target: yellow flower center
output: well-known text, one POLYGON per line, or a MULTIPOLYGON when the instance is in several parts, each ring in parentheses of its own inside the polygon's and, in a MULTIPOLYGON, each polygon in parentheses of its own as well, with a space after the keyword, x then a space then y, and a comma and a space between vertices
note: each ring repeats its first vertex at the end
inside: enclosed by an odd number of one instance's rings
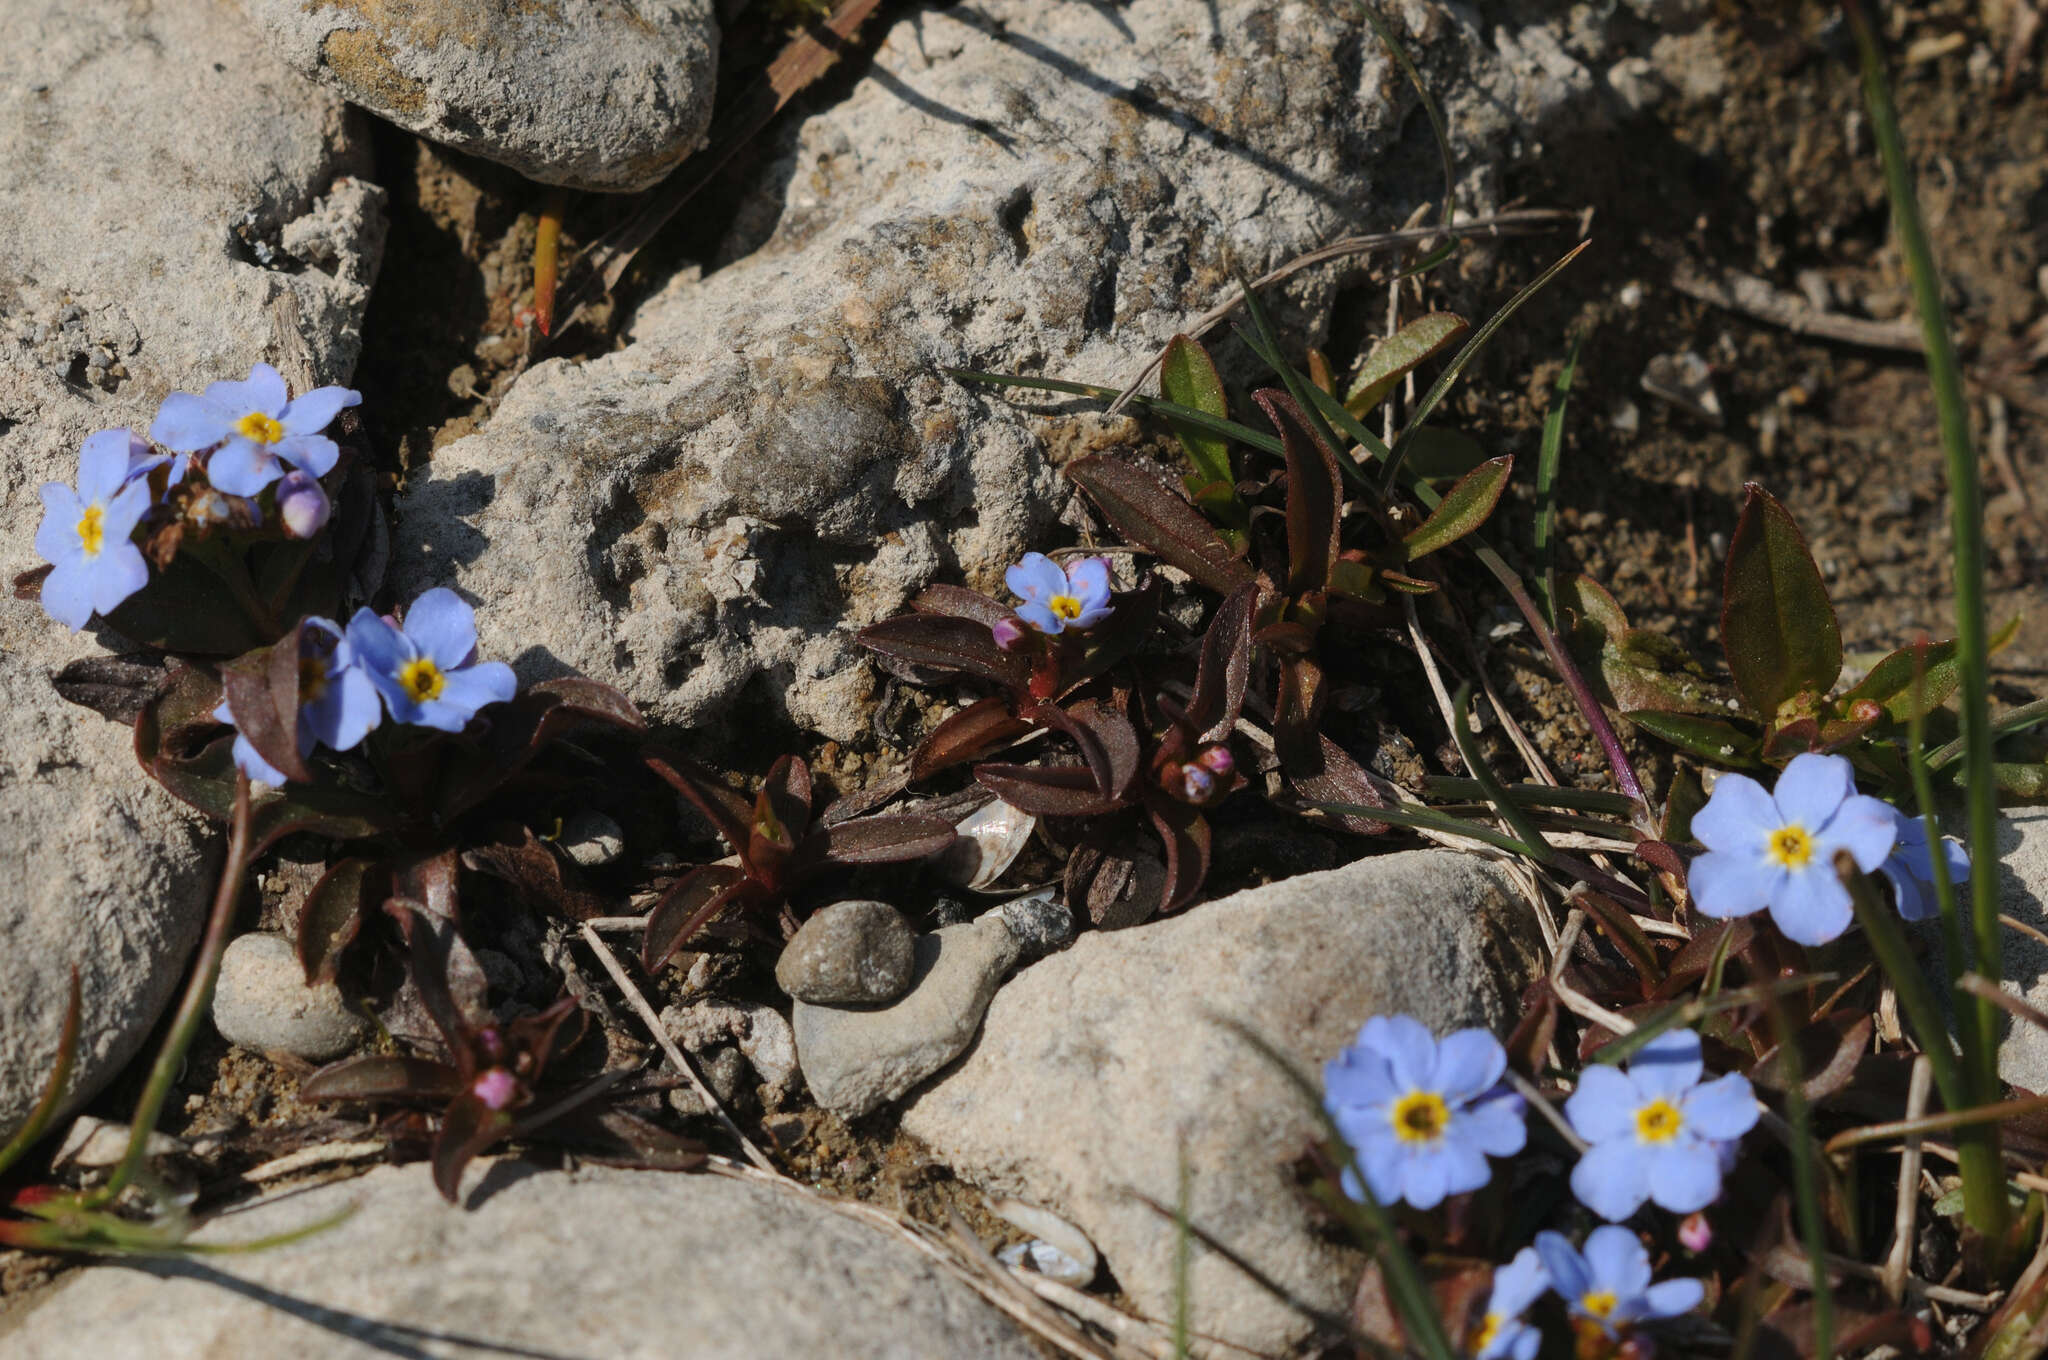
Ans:
POLYGON ((437 698, 445 686, 445 675, 430 658, 421 657, 407 663, 400 671, 397 678, 404 691, 414 702, 425 702, 437 698))
POLYGON ((298 672, 300 700, 302 704, 309 704, 320 700, 328 684, 327 668, 323 661, 316 657, 301 657, 298 672))
POLYGON ((1613 1312, 1619 1301, 1616 1294, 1604 1291, 1587 1293, 1579 1300, 1581 1309, 1592 1317, 1604 1320, 1613 1312))
POLYGON ((1405 1096, 1394 1106, 1392 1122, 1397 1135, 1403 1142, 1418 1143, 1433 1142, 1442 1135, 1449 1119, 1449 1110, 1442 1098, 1434 1092, 1414 1091, 1405 1096))
POLYGON ((97 502, 86 507, 76 527, 83 550, 88 557, 96 557, 102 550, 104 537, 103 520, 103 507, 97 502))
POLYGON ((1483 1351, 1493 1342, 1499 1331, 1503 1320, 1499 1313, 1489 1312, 1484 1315, 1475 1332, 1469 1348, 1476 1354, 1483 1351))
POLYGON ((236 432, 256 443, 267 445, 277 443, 284 435, 284 430, 280 422, 263 412, 255 411, 243 416, 234 426, 236 432))
POLYGON ((1052 596, 1048 606, 1054 614, 1064 620, 1072 620, 1080 616, 1082 609, 1081 601, 1075 596, 1061 594, 1052 596))
POLYGON ((1803 869, 1812 858, 1814 851, 1813 839, 1803 826, 1788 825, 1773 831, 1767 843, 1766 856, 1782 867, 1794 870, 1803 869))
POLYGON ((1636 1123, 1639 1139, 1647 1143, 1667 1142, 1676 1136, 1682 1127, 1683 1119, 1679 1110, 1666 1100, 1661 1098, 1637 1110, 1636 1123))

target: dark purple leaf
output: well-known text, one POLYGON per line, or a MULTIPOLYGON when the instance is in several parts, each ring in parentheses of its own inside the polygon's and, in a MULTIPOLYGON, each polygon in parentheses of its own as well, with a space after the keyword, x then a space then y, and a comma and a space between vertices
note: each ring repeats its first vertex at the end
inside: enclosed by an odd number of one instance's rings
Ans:
POLYGON ((885 657, 913 667, 945 673, 967 673, 1019 692, 1027 688, 1031 678, 1031 659, 1024 651, 1006 652, 997 646, 989 626, 976 621, 933 614, 911 614, 885 620, 860 631, 855 640, 885 657))
POLYGON ((1291 396, 1276 389, 1265 389, 1252 394, 1279 433, 1287 469, 1286 516, 1288 551, 1287 590, 1293 597, 1326 589, 1338 548, 1339 511, 1343 500, 1341 474, 1333 453, 1314 435, 1291 396))
POLYGON ((1425 521, 1407 534, 1403 541, 1408 560, 1414 560, 1443 548, 1478 530, 1492 513, 1512 476, 1513 460, 1512 456, 1500 456, 1482 463, 1464 476, 1455 484, 1425 521))
MULTIPOLYGON (((603 1165, 675 1172, 695 1171, 705 1165, 708 1153, 704 1145, 669 1131, 620 1107, 591 1110, 584 1106, 542 1126, 551 1140, 571 1144, 581 1159, 603 1165)), ((523 1125, 518 1132, 523 1136, 527 1131, 523 1125)))
POLYGON ((298 1094, 302 1099, 325 1101, 399 1101, 435 1106, 452 1098, 460 1088, 460 1078, 454 1066, 424 1058, 393 1055, 373 1055, 348 1059, 321 1069, 301 1081, 298 1094))
POLYGON ((705 817, 735 854, 747 847, 753 815, 752 801, 726 785, 711 772, 676 752, 655 747, 645 758, 646 765, 675 788, 705 817))
POLYGON ((12 587, 13 598, 27 602, 40 602, 43 583, 56 568, 53 563, 45 563, 20 573, 13 578, 12 587))
POLYGON ((1015 716, 1011 698, 991 695, 947 717, 927 737, 911 758, 911 779, 921 780, 955 765, 982 758, 1013 739, 1031 731, 1034 725, 1015 716))
MULTIPOLYGON (((1298 797, 1310 804, 1338 803, 1366 807, 1391 807, 1397 800, 1382 790, 1381 781, 1354 761, 1328 737, 1320 737, 1312 755, 1291 766, 1283 766, 1283 775, 1298 797)), ((1342 828, 1359 834, 1378 835, 1387 832, 1389 825, 1358 814, 1335 814, 1332 819, 1342 828)))
POLYGON ((950 848, 957 837, 953 824, 942 818, 916 813, 896 813, 857 818, 818 829, 803 844, 803 860, 806 871, 834 864, 840 865, 907 862, 939 854, 950 848))
POLYGON ((1768 719, 1775 718, 1783 705, 1802 695, 1824 696, 1841 672, 1842 648, 1836 616, 1820 574, 1793 517, 1761 487, 1751 482, 1730 546, 1724 576, 1722 639, 1731 675, 1750 710, 1768 719))
POLYGON ((1326 696, 1323 672, 1307 655, 1283 656, 1279 663, 1279 682, 1274 702, 1273 734, 1277 751, 1284 766, 1309 767, 1320 761, 1322 745, 1327 744, 1318 731, 1326 696))
POLYGON ((166 659, 146 653, 133 653, 116 656, 92 656, 71 662, 57 672, 52 682, 59 695, 68 701, 93 710, 123 725, 132 726, 158 687, 164 683, 168 673, 166 659))
POLYGON ((1257 587, 1249 585, 1231 593, 1217 609, 1203 637, 1196 684, 1184 719, 1203 742, 1225 739, 1238 721, 1247 684, 1253 647, 1251 627, 1258 596, 1257 587))
POLYGON ((515 901, 536 912, 580 921, 611 914, 613 904, 604 896, 586 888, 577 872, 522 824, 509 824, 496 828, 491 840, 468 848, 462 856, 463 865, 507 885, 515 901))
POLYGON ((297 955, 309 986, 334 979, 342 953, 358 934, 364 913, 386 894, 377 862, 360 858, 345 858, 333 864, 311 889, 301 907, 296 924, 297 955))
POLYGON ((275 640, 258 631, 245 611, 217 574, 187 555, 180 555, 153 574, 149 584, 104 616, 105 621, 125 637, 152 648, 184 657, 235 657, 275 640))
POLYGON ((1024 716, 1066 735, 1074 741, 1095 781, 1097 792, 1112 803, 1122 801, 1127 795, 1141 759, 1137 734, 1128 719, 1112 708, 1096 701, 1085 701, 1065 711, 1054 705, 1039 705, 1024 716))
POLYGON ((552 742, 573 732, 594 730, 636 735, 646 732, 644 719, 626 696, 613 687, 580 677, 563 677, 529 686, 511 701, 486 707, 465 738, 447 743, 447 767, 432 778, 437 791, 428 801, 435 816, 444 821, 481 803, 532 762, 552 742))
POLYGON ((1147 809, 1154 828, 1164 843, 1166 854, 1166 875, 1159 912, 1163 914, 1175 911, 1188 904, 1198 895, 1209 868, 1211 856, 1211 833, 1206 819, 1192 807, 1162 799, 1148 804, 1147 809))
POLYGON ((748 841, 741 853, 750 874, 774 890, 780 890, 796 849, 810 828, 812 788, 808 765, 798 757, 786 755, 778 759, 761 785, 755 800, 748 841))
POLYGON ((1086 681, 1104 673, 1133 654, 1156 635, 1161 585, 1154 577, 1138 589, 1113 595, 1114 609, 1111 616, 1085 634, 1079 635, 1081 643, 1079 657, 1064 664, 1059 678, 1063 688, 1069 692, 1086 681))
POLYGON ((223 664, 222 672, 225 700, 238 730, 262 759, 295 783, 309 783, 314 778, 299 751, 298 734, 301 682, 301 659, 307 646, 306 624, 303 620, 274 645, 223 664))
POLYGON ((655 904, 648 916, 642 944, 642 965, 649 974, 655 974, 677 950, 753 885, 740 868, 722 864, 697 867, 678 879, 655 904))
POLYGON ((474 1093, 465 1090, 451 1102, 442 1116, 442 1124, 433 1144, 431 1160, 435 1185, 450 1204, 456 1203, 462 1172, 470 1161, 506 1136, 513 1126, 514 1118, 509 1111, 491 1109, 474 1093))
POLYGON ((975 767, 974 776, 979 783, 1020 811, 1041 816, 1082 817, 1100 816, 1119 808, 1119 801, 1106 797, 1099 788, 1095 774, 1085 766, 1035 766, 990 764, 975 767))
POLYGON ((938 584, 927 587, 910 601, 910 608, 919 613, 964 619, 988 628, 1013 614, 1013 610, 987 595, 954 585, 938 584))
POLYGON ((1108 455, 1090 455, 1067 465, 1065 475, 1080 485, 1119 533, 1210 588, 1226 594, 1253 579, 1249 568, 1233 557, 1229 546, 1194 507, 1147 470, 1108 455))
MULTIPOLYGON (((1797 1069, 1804 1074, 1802 1088, 1807 1100, 1817 1103, 1847 1088, 1862 1060, 1870 1051, 1875 1016, 1852 1008, 1834 1012, 1801 1028, 1793 1037, 1798 1053, 1797 1069)), ((1754 1084, 1781 1094, 1788 1089, 1793 1069, 1781 1044, 1750 1068, 1748 1075, 1754 1084)))

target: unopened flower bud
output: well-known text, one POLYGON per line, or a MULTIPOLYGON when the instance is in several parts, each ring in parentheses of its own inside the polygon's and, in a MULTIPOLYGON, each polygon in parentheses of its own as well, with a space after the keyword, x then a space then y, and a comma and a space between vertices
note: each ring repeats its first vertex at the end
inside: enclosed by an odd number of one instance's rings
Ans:
POLYGON ((481 1074, 472 1085, 472 1092, 489 1109, 495 1112, 502 1111, 510 1105, 516 1093, 516 1082, 512 1074, 502 1068, 493 1067, 481 1074))
POLYGON ((1235 769, 1235 759, 1227 747, 1219 743, 1205 748, 1197 757, 1197 763, 1211 773, 1219 777, 1228 777, 1235 769))
POLYGON ((1883 706, 1874 699, 1864 698, 1856 701, 1850 706, 1849 713, 1852 720, 1859 722, 1875 722, 1884 715, 1883 706))
POLYGON ((991 631, 995 642, 999 649, 1007 652, 1013 650, 1023 643, 1028 634, 1026 626, 1014 616, 1007 616, 992 624, 991 631))
POLYGON ((1703 1252, 1711 1246, 1714 1236, 1712 1228, 1704 1213, 1694 1212, 1683 1219, 1676 1234, 1682 1245, 1692 1252, 1703 1252))
POLYGON ((1183 794, 1187 801, 1198 803, 1205 802, 1214 792, 1214 779, 1208 771, 1195 764, 1187 764, 1181 768, 1183 794))
POLYGON ((319 532, 327 523, 331 513, 331 501, 317 479, 300 470, 292 470, 277 483, 276 500, 280 520, 289 536, 299 539, 309 539, 319 532))

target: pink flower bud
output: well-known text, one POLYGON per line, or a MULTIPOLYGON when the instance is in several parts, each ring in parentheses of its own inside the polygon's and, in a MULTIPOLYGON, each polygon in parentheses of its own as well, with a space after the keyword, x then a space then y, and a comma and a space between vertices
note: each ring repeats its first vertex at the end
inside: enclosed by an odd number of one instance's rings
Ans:
POLYGON ((1028 630, 1022 622, 1014 617, 1005 616, 992 625, 991 630, 996 645, 1003 651, 1010 651, 1022 644, 1028 635, 1028 630))
POLYGON ((276 501, 280 520, 289 536, 299 539, 310 539, 327 524, 331 512, 330 500, 318 480, 301 470, 292 470, 279 481, 276 488, 276 501))
POLYGON ((1217 777, 1227 777, 1234 771, 1235 765, 1234 757, 1227 747, 1219 743, 1210 745, 1201 751, 1197 758, 1197 763, 1217 777))
POLYGON ((1677 1232, 1678 1239, 1688 1250, 1696 1253, 1705 1251, 1711 1246, 1714 1236, 1711 1225, 1703 1213, 1694 1212, 1682 1220, 1677 1232))
POLYGON ((516 1094, 517 1084, 512 1074, 502 1068, 493 1067, 481 1074, 472 1085, 472 1092, 489 1109, 495 1112, 503 1111, 510 1105, 516 1094))

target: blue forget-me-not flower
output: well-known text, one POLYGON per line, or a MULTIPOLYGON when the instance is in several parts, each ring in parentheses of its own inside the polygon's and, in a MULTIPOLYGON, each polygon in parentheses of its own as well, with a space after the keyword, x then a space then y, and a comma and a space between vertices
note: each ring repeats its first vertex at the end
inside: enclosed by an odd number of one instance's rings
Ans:
POLYGON ((1018 617, 1042 634, 1057 635, 1069 628, 1086 630, 1111 614, 1109 564, 1100 557, 1085 558, 1066 569, 1041 553, 1027 554, 1006 572, 1006 584, 1024 603, 1015 611, 1018 617))
POLYGON ((1697 1279, 1678 1279, 1653 1284, 1649 1254, 1634 1234, 1622 1227, 1608 1225, 1595 1229, 1588 1237, 1582 1254, 1561 1232, 1538 1232, 1534 1243, 1556 1292, 1564 1299, 1572 1316, 1589 1319, 1612 1337, 1631 1324, 1681 1315, 1697 1307, 1704 1297, 1704 1287, 1697 1279))
POLYGON ((291 399, 283 377, 268 364, 256 363, 247 380, 214 382, 201 394, 174 392, 165 399, 150 429, 151 438, 174 452, 192 453, 215 448, 207 461, 207 477, 214 487, 229 495, 250 497, 282 476, 287 463, 315 477, 324 476, 338 461, 339 447, 321 433, 343 408, 360 404, 360 393, 337 386, 321 387, 291 399))
POLYGON ((1578 1199, 1603 1217, 1616 1222, 1634 1213, 1647 1199, 1674 1213, 1689 1214, 1718 1199, 1725 1162, 1731 1158, 1735 1143, 1755 1125, 1759 1116, 1751 1083, 1737 1072, 1704 1082, 1700 1038, 1690 1030, 1673 1030, 1653 1038, 1628 1061, 1626 1068, 1589 1063, 1563 1109, 1575 1131, 1592 1145, 1575 1166, 1570 1183, 1578 1199))
POLYGON ((401 628, 364 607, 348 624, 347 639, 358 663, 378 691, 394 721, 459 733, 484 705, 511 700, 518 688, 512 670, 503 663, 475 661, 476 635, 473 609, 451 590, 436 587, 421 594, 408 611, 401 628))
POLYGON ((1522 1316, 1551 1286, 1551 1279, 1534 1247, 1524 1247, 1510 1263, 1495 1270, 1486 1308, 1468 1344, 1475 1360, 1534 1360, 1541 1345, 1541 1333, 1522 1316))
POLYGON ((40 488, 45 513, 35 536, 35 550, 55 567, 42 584, 41 601, 48 615, 75 631, 83 628, 95 612, 105 615, 149 582, 148 564, 130 536, 152 504, 148 482, 131 476, 132 432, 122 429, 97 432, 82 443, 76 489, 53 481, 40 488))
MULTIPOLYGON (((337 623, 312 616, 301 636, 299 675, 300 708, 297 723, 297 740, 300 757, 309 755, 317 742, 335 750, 349 750, 359 743, 380 722, 382 713, 376 688, 355 662, 352 649, 337 623)), ((234 762, 251 780, 282 787, 287 777, 268 763, 239 731, 232 749, 234 762)), ((212 712, 215 720, 234 725, 225 701, 212 712)))
MULTIPOLYGON (((1879 867, 1879 872, 1891 883, 1898 911, 1909 922, 1930 919, 1938 913, 1938 900, 1933 886, 1934 874, 1933 859, 1924 821, 1894 810, 1897 841, 1891 853, 1879 867)), ((1940 843, 1952 884, 1969 880, 1971 867, 1967 852, 1955 841, 1944 837, 1940 843)))

